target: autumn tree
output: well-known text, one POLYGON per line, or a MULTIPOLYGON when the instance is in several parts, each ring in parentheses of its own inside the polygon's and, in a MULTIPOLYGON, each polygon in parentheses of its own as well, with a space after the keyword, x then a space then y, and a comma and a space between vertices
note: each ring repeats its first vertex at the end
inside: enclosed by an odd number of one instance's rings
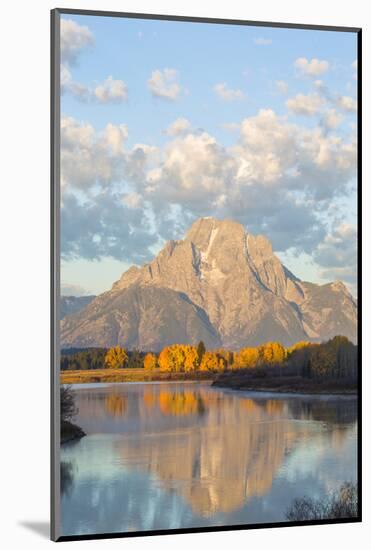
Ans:
POLYGON ((299 350, 307 348, 309 346, 314 345, 310 342, 306 341, 300 341, 285 349, 287 350, 286 351, 287 357, 289 357, 293 354, 299 350))
POLYGON ((235 353, 233 368, 252 368, 257 366, 259 359, 259 352, 258 348, 246 347, 248 348, 243 348, 238 352, 235 353))
POLYGON ((128 355, 125 349, 118 345, 113 347, 108 350, 106 354, 104 363, 106 368, 116 369, 117 368, 123 368, 127 363, 128 359, 128 355))
POLYGON ((234 361, 234 354, 232 351, 228 350, 222 348, 217 350, 216 351, 220 357, 220 358, 224 359, 225 363, 225 367, 228 368, 232 366, 234 361))
POLYGON ((199 359, 199 355, 196 347, 195 346, 187 345, 189 346, 185 346, 185 354, 184 371, 187 372, 198 370, 200 362, 199 359))
POLYGON ((178 344, 173 344, 173 345, 165 347, 161 352, 158 359, 159 366, 161 370, 165 371, 178 372, 182 372, 184 369, 185 356, 184 351, 182 346, 178 344))
POLYGON ((210 371, 214 372, 221 371, 225 369, 227 364, 225 358, 216 352, 209 351, 204 353, 200 366, 200 370, 206 371, 210 371))
POLYGON ((144 359, 144 369, 147 370, 151 371, 155 369, 157 366, 157 356, 152 353, 147 353, 144 359))
POLYGON ((278 342, 269 342, 259 346, 259 358, 263 364, 271 364, 271 365, 283 363, 286 357, 286 351, 284 347, 278 342))

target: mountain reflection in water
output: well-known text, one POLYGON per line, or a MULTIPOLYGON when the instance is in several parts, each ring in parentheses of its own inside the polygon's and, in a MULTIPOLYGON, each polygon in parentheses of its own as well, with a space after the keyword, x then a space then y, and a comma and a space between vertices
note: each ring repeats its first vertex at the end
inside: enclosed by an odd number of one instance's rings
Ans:
POLYGON ((88 435, 77 443, 62 447, 62 460, 75 464, 68 477, 73 475, 73 481, 62 495, 62 524, 64 534, 191 527, 210 525, 284 521, 286 509, 293 499, 305 495, 320 496, 340 486, 343 481, 354 481, 356 474, 356 424, 357 400, 349 398, 299 397, 268 397, 221 390, 204 384, 148 384, 122 384, 95 388, 79 387, 76 392, 79 413, 76 421, 88 435))

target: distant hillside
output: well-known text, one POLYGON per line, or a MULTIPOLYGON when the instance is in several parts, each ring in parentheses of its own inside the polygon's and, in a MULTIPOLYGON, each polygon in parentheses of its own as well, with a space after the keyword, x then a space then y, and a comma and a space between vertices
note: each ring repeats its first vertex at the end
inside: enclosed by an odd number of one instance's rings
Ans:
POLYGON ((62 319, 67 315, 75 313, 79 311, 88 305, 96 296, 94 295, 87 296, 82 296, 78 297, 74 296, 62 296, 60 302, 60 319, 62 319))

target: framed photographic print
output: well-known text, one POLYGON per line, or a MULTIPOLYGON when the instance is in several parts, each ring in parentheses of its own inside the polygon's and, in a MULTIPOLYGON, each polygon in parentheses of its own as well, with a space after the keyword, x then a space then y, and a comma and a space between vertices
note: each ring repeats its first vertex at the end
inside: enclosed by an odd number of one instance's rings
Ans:
POLYGON ((361 179, 361 29, 350 28, 58 9, 52 11, 52 534, 54 541, 361 521, 361 382, 360 281, 361 179))

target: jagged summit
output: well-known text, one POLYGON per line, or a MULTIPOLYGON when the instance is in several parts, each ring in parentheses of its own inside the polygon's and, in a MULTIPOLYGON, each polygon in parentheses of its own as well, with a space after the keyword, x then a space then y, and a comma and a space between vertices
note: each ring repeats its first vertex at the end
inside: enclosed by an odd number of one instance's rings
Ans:
POLYGON ((197 343, 201 333, 207 337, 209 346, 222 344, 227 347, 236 348, 248 345, 255 345, 268 340, 278 340, 287 345, 302 339, 324 340, 338 333, 356 339, 356 303, 343 284, 338 282, 321 285, 302 282, 285 267, 274 253, 269 239, 262 235, 255 236, 245 231, 243 225, 232 220, 220 220, 206 216, 195 221, 182 240, 170 240, 152 261, 142 267, 131 267, 113 286, 111 290, 99 296, 83 310, 66 318, 62 325, 62 341, 64 346, 107 345, 128 340, 128 334, 133 345, 146 349, 159 349, 167 341, 197 343))

